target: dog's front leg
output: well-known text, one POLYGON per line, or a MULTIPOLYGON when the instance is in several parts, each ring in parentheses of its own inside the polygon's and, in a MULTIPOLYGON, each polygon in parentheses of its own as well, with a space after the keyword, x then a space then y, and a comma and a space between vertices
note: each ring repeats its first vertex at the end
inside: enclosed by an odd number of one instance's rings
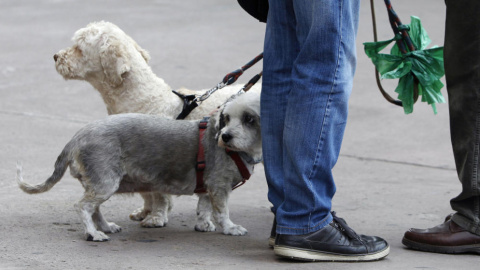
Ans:
POLYGON ((151 205, 151 211, 141 222, 141 226, 149 228, 164 227, 168 222, 168 211, 172 208, 168 207, 171 205, 171 196, 169 195, 156 192, 151 193, 152 198, 151 205))
POLYGON ((129 215, 130 219, 133 220, 138 221, 142 221, 147 215, 151 213, 152 209, 153 193, 149 192, 145 192, 147 193, 140 193, 140 194, 144 200, 144 205, 143 209, 142 207, 137 209, 129 215))
POLYGON ((204 232, 210 232, 215 231, 215 226, 211 220, 212 216, 212 206, 209 195, 205 193, 203 193, 198 195, 199 199, 197 207, 197 221, 195 226, 195 230, 197 231, 204 232))
POLYGON ((216 190, 209 190, 209 196, 210 196, 213 209, 213 213, 215 220, 223 229, 223 233, 229 235, 244 235, 248 232, 245 228, 240 225, 235 224, 231 221, 229 217, 228 200, 230 190, 218 189, 216 190))

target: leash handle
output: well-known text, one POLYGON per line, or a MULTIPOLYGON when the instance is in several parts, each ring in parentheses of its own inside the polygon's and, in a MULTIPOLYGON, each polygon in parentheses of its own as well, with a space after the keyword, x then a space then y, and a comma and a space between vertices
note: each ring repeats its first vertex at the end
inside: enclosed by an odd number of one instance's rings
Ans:
MULTIPOLYGON (((384 0, 387 8, 390 23, 393 31, 396 36, 399 35, 399 38, 396 39, 396 42, 402 54, 408 53, 407 52, 405 45, 402 41, 405 41, 410 51, 416 50, 412 42, 408 33, 409 28, 402 24, 398 16, 394 10, 390 1, 391 0, 384 0)), ((375 67, 375 72, 376 82, 379 89, 384 98, 389 102, 393 104, 398 106, 403 107, 402 101, 392 98, 386 91, 383 87, 381 83, 380 76, 378 71, 375 67)), ((370 0, 372 19, 374 39, 375 42, 378 42, 374 1, 370 0)), ((414 87, 414 102, 416 102, 418 98, 418 81, 415 76, 414 87)))
MULTIPOLYGON (((402 54, 408 53, 407 48, 411 52, 417 50, 414 45, 412 41, 408 32, 410 29, 408 25, 402 24, 399 17, 393 9, 392 5, 390 0, 384 0, 387 8, 390 22, 395 35, 396 35, 396 42, 402 54)), ((414 81, 413 88, 414 99, 414 103, 418 100, 419 94, 418 86, 419 82, 416 76, 413 74, 414 81)), ((403 107, 403 102, 402 105, 403 107)))
POLYGON ((390 0, 384 0, 386 5, 390 22, 392 29, 393 30, 395 35, 400 35, 400 37, 396 39, 396 42, 402 54, 406 54, 408 52, 406 46, 405 48, 405 43, 407 46, 409 51, 415 51, 416 49, 408 33, 409 29, 410 28, 406 25, 402 24, 399 17, 393 9, 392 5, 390 0))

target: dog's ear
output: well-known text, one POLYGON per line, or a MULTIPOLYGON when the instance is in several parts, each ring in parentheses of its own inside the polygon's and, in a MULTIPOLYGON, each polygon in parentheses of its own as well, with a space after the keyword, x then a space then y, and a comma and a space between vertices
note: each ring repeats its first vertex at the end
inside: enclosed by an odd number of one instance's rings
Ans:
POLYGON ((218 126, 218 130, 220 130, 224 128, 225 126, 225 117, 223 113, 223 110, 222 110, 219 115, 218 126))
POLYGON ((144 60, 148 63, 150 59, 150 55, 149 55, 148 51, 145 50, 138 45, 135 40, 134 40, 129 36, 127 36, 127 38, 132 45, 133 43, 134 48, 139 52, 144 60))
POLYGON ((216 133, 215 140, 218 140, 218 138, 220 135, 221 131, 225 126, 225 121, 223 111, 223 109, 219 111, 215 114, 215 128, 214 126, 216 133))
POLYGON ((150 55, 149 55, 148 51, 147 51, 142 48, 134 41, 133 42, 133 43, 135 47, 135 48, 142 56, 147 63, 148 63, 150 59, 150 55))
POLYGON ((118 87, 123 81, 123 75, 129 71, 130 71, 130 64, 128 59, 125 45, 124 45, 119 42, 112 41, 114 42, 107 42, 102 48, 100 54, 101 65, 102 65, 108 83, 113 87, 118 87))

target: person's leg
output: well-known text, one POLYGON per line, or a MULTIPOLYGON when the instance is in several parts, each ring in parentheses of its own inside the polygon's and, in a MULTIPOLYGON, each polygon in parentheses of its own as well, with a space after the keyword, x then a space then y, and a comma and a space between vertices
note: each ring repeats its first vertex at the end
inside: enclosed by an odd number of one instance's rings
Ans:
POLYGON ((283 136, 283 146, 284 200, 277 210, 277 232, 284 234, 306 234, 322 228, 332 221, 331 211, 331 201, 335 192, 335 186, 332 174, 332 169, 337 160, 342 140, 347 117, 348 101, 351 90, 356 61, 355 39, 358 23, 359 1, 315 1, 295 0, 293 9, 296 21, 296 36, 299 46, 291 74, 292 80, 291 90, 288 99, 283 136))
POLYGON ((462 192, 455 198, 451 200, 451 206, 457 213, 451 218, 454 222, 473 233, 480 235, 480 114, 480 1, 447 0, 447 16, 445 46, 444 53, 446 78, 449 101, 451 137, 458 175, 462 186, 462 192))
POLYGON ((292 83, 291 78, 291 72, 298 48, 295 30, 295 18, 293 12, 293 5, 292 1, 271 1, 268 15, 265 39, 264 51, 262 88, 261 99, 261 120, 262 136, 263 156, 265 172, 269 190, 268 195, 269 201, 273 204, 272 211, 274 215, 278 207, 284 200, 284 191, 283 187, 284 183, 283 164, 283 129, 285 121, 285 115, 288 97, 290 92, 292 83))
POLYGON ((270 4, 265 45, 264 79, 262 93, 262 134, 264 145, 265 168, 269 187, 269 200, 272 202, 277 221, 275 251, 277 255, 304 260, 337 260, 341 261, 376 260, 385 257, 388 253, 388 245, 383 239, 356 235, 343 220, 330 213, 332 198, 336 190, 331 171, 337 160, 346 122, 348 99, 350 94, 356 62, 355 41, 358 22, 359 1, 336 1, 272 0, 270 4), (282 44, 284 50, 280 50, 273 44, 282 44), (293 239, 288 236, 299 237, 293 239), (317 244, 311 246, 312 241, 317 244))
POLYGON ((451 206, 457 212, 452 216, 447 218, 444 224, 428 229, 411 229, 406 232, 402 242, 408 247, 424 251, 444 253, 460 253, 475 252, 480 254, 480 178, 479 174, 480 140, 480 2, 465 0, 446 0, 447 9, 444 54, 447 89, 449 100, 451 138, 458 176, 462 185, 462 192, 455 198, 451 200, 451 206))
POLYGON ((358 17, 350 18, 350 25, 342 26, 346 29, 343 38, 341 31, 340 13, 341 5, 336 2, 329 2, 330 6, 313 2, 308 5, 303 1, 273 1, 270 5, 265 41, 264 60, 264 75, 262 93, 262 130, 265 170, 269 188, 269 199, 272 203, 274 214, 281 206, 279 230, 284 233, 303 234, 317 230, 331 222, 332 218, 330 214, 331 202, 335 189, 331 170, 337 159, 346 119, 348 98, 355 65, 355 52, 354 43, 358 17), (341 41, 346 45, 344 49, 340 47, 341 41), (285 198, 285 190, 289 194, 285 198))

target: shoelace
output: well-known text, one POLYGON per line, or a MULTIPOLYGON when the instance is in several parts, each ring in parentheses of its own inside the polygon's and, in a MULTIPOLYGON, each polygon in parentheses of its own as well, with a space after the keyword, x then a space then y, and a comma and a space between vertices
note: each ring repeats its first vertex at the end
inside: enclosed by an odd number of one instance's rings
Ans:
POLYGON ((344 219, 337 217, 335 212, 333 210, 331 213, 333 217, 333 219, 335 223, 334 225, 347 235, 349 238, 354 239, 358 239, 356 240, 362 241, 360 237, 358 236, 354 230, 349 227, 344 219))

